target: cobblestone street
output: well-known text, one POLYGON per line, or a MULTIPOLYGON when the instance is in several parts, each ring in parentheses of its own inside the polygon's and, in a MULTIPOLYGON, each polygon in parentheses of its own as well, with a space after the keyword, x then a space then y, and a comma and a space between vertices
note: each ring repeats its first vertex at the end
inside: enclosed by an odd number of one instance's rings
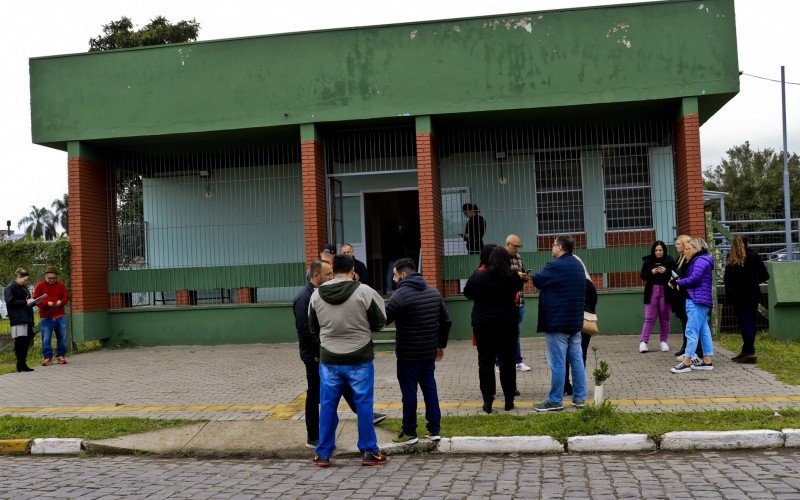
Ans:
POLYGON ((800 497, 800 451, 776 451, 639 455, 535 456, 394 456, 384 467, 361 467, 357 458, 336 460, 330 469, 316 469, 306 460, 223 460, 159 459, 140 457, 36 458, 0 458, 0 498, 115 498, 272 498, 487 498, 715 498, 736 499, 800 497))

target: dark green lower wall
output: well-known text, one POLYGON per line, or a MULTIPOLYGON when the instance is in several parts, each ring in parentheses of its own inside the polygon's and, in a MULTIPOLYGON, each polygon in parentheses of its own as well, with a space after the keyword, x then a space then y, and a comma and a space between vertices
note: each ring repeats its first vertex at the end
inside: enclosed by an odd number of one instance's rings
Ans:
MULTIPOLYGON (((75 341, 107 338, 112 345, 130 341, 137 345, 176 345, 201 344, 206 345, 252 343, 293 342, 297 339, 291 306, 287 304, 274 305, 152 308, 117 310, 106 313, 73 314, 73 328, 75 341)), ((625 290, 599 294, 598 310, 599 324, 602 334, 639 334, 643 318, 642 290, 625 290)), ((452 339, 467 339, 471 337, 470 319, 472 303, 462 298, 449 298, 446 302, 454 323, 451 335, 452 339)), ((526 302, 526 313, 523 328, 523 336, 543 335, 536 332, 538 297, 527 297, 526 302)), ((672 332, 679 331, 679 323, 673 316, 672 321, 672 332)))

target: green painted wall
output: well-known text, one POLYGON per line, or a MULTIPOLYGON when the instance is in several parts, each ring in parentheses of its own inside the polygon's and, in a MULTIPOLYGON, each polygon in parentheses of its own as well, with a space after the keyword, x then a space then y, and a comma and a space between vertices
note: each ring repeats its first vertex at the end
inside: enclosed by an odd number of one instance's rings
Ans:
POLYGON ((65 147, 64 141, 136 138, 402 116, 431 115, 676 99, 696 96, 703 121, 739 90, 736 38, 733 0, 676 1, 579 9, 267 36, 30 59, 32 136, 35 143, 65 147))
POLYGON ((71 313, 72 331, 72 338, 73 342, 82 342, 92 340, 100 340, 109 338, 110 334, 108 312, 88 312, 84 313, 71 313))
POLYGON ((605 211, 603 169, 602 150, 586 150, 581 152, 581 172, 583 188, 584 214, 584 223, 586 231, 587 248, 605 248, 605 211))
POLYGON ((800 338, 800 285, 800 262, 771 262, 767 264, 770 275, 768 286, 769 312, 769 327, 771 335, 780 338, 800 338))

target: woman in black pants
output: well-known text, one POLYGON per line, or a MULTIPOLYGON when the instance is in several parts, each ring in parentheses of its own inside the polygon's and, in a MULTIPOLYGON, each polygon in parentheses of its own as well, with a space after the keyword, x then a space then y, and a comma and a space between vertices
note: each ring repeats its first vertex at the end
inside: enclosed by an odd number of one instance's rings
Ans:
POLYGON ((33 308, 35 304, 28 289, 29 273, 23 269, 19 268, 15 271, 15 279, 4 289, 4 300, 6 304, 11 327, 11 333, 14 343, 14 350, 16 358, 16 372, 29 372, 34 370, 27 365, 27 356, 29 348, 33 341, 34 332, 33 327, 34 319, 33 308))
POLYGON ((515 301, 516 293, 522 289, 525 281, 523 274, 513 271, 510 266, 510 256, 504 248, 498 246, 492 253, 489 259, 489 266, 483 271, 475 271, 466 284, 463 295, 474 302, 472 313, 472 325, 477 344, 480 387, 484 403, 483 410, 490 414, 492 410, 492 405, 496 388, 494 369, 496 358, 500 358, 500 381, 505 399, 505 407, 507 411, 513 409, 516 381, 515 359, 518 318, 515 301))
MULTIPOLYGON (((592 314, 596 314, 596 305, 598 300, 597 291, 591 277, 586 269, 585 265, 579 257, 575 256, 581 263, 584 267, 586 280, 585 297, 585 306, 584 311, 592 314)), ((592 335, 581 332, 582 342, 581 341, 582 355, 584 367, 586 366, 587 353, 592 335)), ((570 380, 570 370, 569 359, 566 360, 564 394, 569 395, 573 395, 573 389, 570 380)))
POLYGON ((724 273, 725 300, 733 307, 740 325, 743 344, 740 353, 732 358, 734 362, 746 364, 755 364, 757 360, 755 348, 756 322, 761 296, 760 284, 769 280, 769 274, 762 260, 758 254, 748 248, 743 237, 738 235, 733 238, 724 273))

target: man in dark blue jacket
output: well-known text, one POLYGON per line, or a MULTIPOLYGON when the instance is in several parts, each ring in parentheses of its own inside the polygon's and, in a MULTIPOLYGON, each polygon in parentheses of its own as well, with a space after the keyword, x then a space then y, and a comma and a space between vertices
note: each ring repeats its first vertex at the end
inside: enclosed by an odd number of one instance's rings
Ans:
MULTIPOLYGON (((320 378, 319 372, 320 342, 319 336, 310 331, 308 320, 308 314, 310 298, 316 288, 333 278, 332 264, 321 260, 314 260, 311 265, 308 272, 308 281, 294 299, 293 306, 296 328, 299 342, 300 356, 305 366, 308 387, 305 405, 307 436, 306 447, 315 448, 319 440, 319 428, 320 378)), ((355 414, 355 407, 352 390, 347 386, 342 396, 355 414)), ((386 414, 374 412, 373 417, 373 423, 378 424, 386 418, 386 414)))
POLYGON ((538 324, 537 331, 546 333, 547 359, 551 369, 551 389, 547 400, 535 405, 534 409, 538 412, 563 410, 563 395, 565 379, 565 363, 568 358, 572 368, 573 384, 573 406, 584 407, 586 397, 586 383, 585 370, 582 358, 581 338, 585 297, 585 271, 579 260, 572 255, 575 243, 571 236, 560 236, 555 239, 552 249, 553 260, 547 263, 543 269, 532 277, 535 287, 540 290, 538 324))
POLYGON ((425 403, 427 426, 432 441, 440 441, 440 424, 441 416, 434 372, 436 361, 442 360, 452 322, 439 292, 428 285, 421 274, 417 273, 415 262, 407 257, 396 261, 393 271, 393 280, 397 285, 397 289, 386 306, 387 325, 395 320, 397 329, 395 349, 397 358, 397 377, 401 388, 403 409, 403 429, 393 442, 410 444, 417 443, 417 386, 421 389, 425 403))

